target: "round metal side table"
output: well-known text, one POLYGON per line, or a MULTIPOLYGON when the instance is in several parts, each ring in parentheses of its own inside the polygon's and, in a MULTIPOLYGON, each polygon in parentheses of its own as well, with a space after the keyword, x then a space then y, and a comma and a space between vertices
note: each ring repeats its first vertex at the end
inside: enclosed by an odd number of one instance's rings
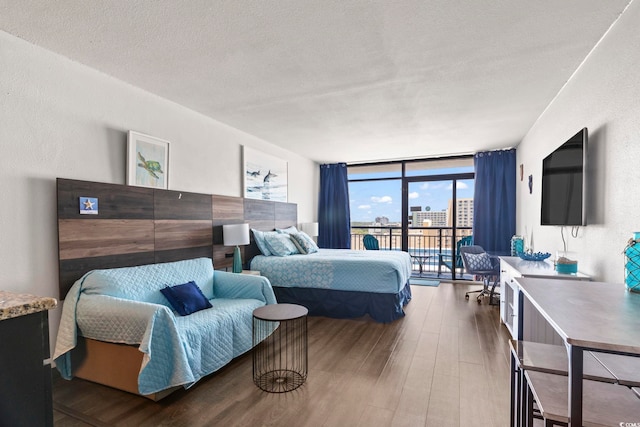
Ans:
POLYGON ((302 306, 293 304, 274 304, 256 308, 253 313, 253 381, 261 389, 268 392, 279 393, 295 390, 303 384, 307 378, 308 356, 307 319, 308 309, 302 306))

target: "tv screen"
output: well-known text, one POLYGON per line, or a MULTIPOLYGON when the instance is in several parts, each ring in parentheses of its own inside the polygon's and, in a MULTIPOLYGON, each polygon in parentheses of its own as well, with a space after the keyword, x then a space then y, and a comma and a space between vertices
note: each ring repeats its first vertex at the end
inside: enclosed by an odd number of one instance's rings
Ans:
POLYGON ((541 225, 560 225, 575 226, 586 225, 585 210, 585 177, 587 138, 587 128, 583 129, 550 154, 543 160, 542 185, 541 225))

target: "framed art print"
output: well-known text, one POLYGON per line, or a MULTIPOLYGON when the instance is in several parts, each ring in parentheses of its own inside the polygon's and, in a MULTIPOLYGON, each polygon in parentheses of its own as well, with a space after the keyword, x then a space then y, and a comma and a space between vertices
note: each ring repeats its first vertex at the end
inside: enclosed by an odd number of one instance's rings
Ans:
POLYGON ((129 185, 154 188, 168 189, 169 147, 168 141, 133 131, 129 131, 127 145, 127 184, 129 185))
POLYGON ((244 198, 267 200, 282 202, 287 202, 288 190, 288 166, 287 162, 281 159, 253 149, 243 146, 243 172, 244 194, 244 198))

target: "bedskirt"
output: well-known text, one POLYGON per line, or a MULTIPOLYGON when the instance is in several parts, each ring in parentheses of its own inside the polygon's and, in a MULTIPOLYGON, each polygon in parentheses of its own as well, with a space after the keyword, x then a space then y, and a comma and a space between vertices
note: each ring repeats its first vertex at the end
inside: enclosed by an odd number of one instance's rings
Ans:
POLYGON ((311 316, 323 316, 335 318, 358 318, 367 314, 377 322, 388 323, 405 316, 403 308, 410 300, 412 296, 409 282, 396 294, 366 292, 336 290, 316 288, 273 287, 278 303, 289 303, 303 305, 308 309, 311 316))

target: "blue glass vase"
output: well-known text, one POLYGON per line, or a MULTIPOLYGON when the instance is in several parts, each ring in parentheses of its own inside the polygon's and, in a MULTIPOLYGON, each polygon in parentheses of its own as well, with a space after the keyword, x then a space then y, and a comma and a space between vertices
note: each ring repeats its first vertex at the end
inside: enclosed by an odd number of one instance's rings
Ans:
POLYGON ((629 240, 627 246, 624 251, 625 257, 625 285, 629 291, 640 292, 640 232, 635 232, 633 238, 629 240))

